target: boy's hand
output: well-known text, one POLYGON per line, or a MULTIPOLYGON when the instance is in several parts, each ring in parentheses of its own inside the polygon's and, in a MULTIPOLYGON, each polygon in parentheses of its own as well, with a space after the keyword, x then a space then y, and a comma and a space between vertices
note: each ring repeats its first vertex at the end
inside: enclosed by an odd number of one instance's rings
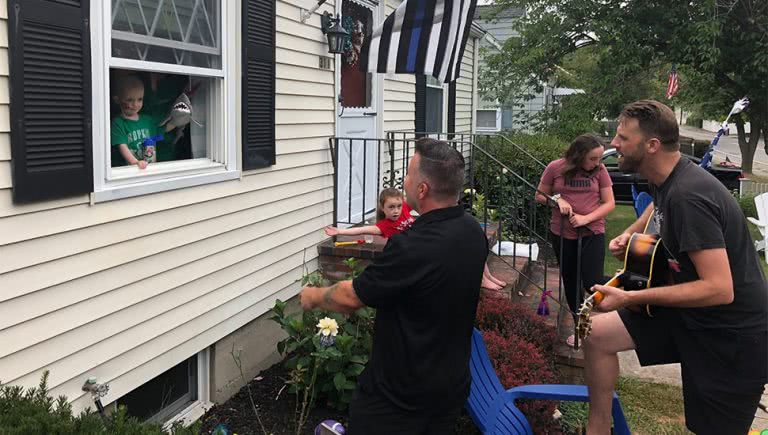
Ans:
POLYGON ((339 234, 339 229, 331 226, 329 226, 324 229, 326 235, 330 236, 334 236, 339 234))
POLYGON ((137 165, 139 169, 145 169, 148 165, 148 163, 144 160, 140 160, 136 162, 136 166, 137 165))

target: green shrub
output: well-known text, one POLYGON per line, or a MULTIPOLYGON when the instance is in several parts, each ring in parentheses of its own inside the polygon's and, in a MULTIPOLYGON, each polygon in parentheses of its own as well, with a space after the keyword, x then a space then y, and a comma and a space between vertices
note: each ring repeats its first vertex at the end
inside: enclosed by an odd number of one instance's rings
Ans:
MULTIPOLYGON (((104 420, 100 416, 89 409, 77 416, 73 416, 72 409, 65 396, 60 396, 55 399, 49 395, 47 383, 49 373, 45 370, 38 387, 25 390, 21 386, 0 385, 0 434, 39 435, 55 434, 62 435, 100 434, 129 435, 165 435, 161 425, 142 422, 128 415, 125 407, 120 407, 104 420)), ((170 428, 170 434, 199 434, 199 424, 186 428, 177 423, 170 428)))
POLYGON ((546 234, 550 217, 549 212, 546 208, 534 202, 535 191, 546 164, 563 156, 568 144, 555 136, 544 134, 531 135, 523 134, 510 134, 503 137, 497 136, 481 137, 477 145, 493 157, 489 157, 481 151, 475 151, 473 166, 474 183, 477 193, 484 195, 485 204, 491 209, 496 209, 498 217, 502 220, 501 237, 505 240, 515 240, 528 243, 534 240, 528 240, 534 229, 538 234, 546 234), (512 172, 506 171, 494 159, 498 160, 512 172))
POLYGON ((703 123, 703 119, 699 117, 695 116, 690 116, 685 120, 685 125, 700 128, 702 128, 703 123))
MULTIPOLYGON (((341 410, 346 409, 351 400, 357 379, 364 368, 372 349, 372 339, 375 310, 365 306, 349 316, 316 310, 292 314, 286 314, 287 303, 278 299, 272 310, 274 315, 271 319, 279 324, 289 336, 277 344, 278 352, 285 357, 284 365, 291 373, 289 392, 296 394, 305 409, 298 417, 298 428, 303 424, 302 419, 307 410, 312 408, 316 400, 325 400, 329 405, 341 410), (318 330, 321 320, 326 318, 335 322, 336 329, 332 337, 323 337, 318 330)), ((360 275, 364 269, 358 259, 350 258, 343 262, 352 271, 347 278, 352 279, 360 275)), ((318 287, 326 284, 315 271, 309 275, 306 271, 301 284, 318 287)))
POLYGON ((342 410, 346 408, 350 402, 357 378, 364 368, 372 349, 373 309, 364 307, 348 317, 337 313, 329 313, 317 310, 287 315, 285 311, 286 303, 278 300, 273 308, 275 314, 272 318, 288 334, 287 338, 278 343, 277 347, 280 354, 285 356, 284 366, 292 372, 293 382, 290 386, 290 393, 314 389, 312 400, 324 400, 330 405, 342 410), (338 333, 331 344, 321 342, 317 326, 321 319, 326 317, 335 320, 338 327, 338 333))
POLYGON ((756 195, 752 194, 748 194, 740 196, 737 193, 733 193, 745 217, 757 217, 757 211, 754 199, 756 195))

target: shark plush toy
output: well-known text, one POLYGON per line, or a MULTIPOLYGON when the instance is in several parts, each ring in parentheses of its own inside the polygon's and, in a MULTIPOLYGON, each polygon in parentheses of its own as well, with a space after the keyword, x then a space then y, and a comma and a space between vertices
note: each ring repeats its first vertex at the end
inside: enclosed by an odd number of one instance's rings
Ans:
POLYGON ((172 143, 175 144, 184 136, 184 127, 191 122, 195 122, 198 126, 203 126, 193 118, 193 110, 191 102, 187 94, 182 92, 175 100, 167 116, 159 125, 163 126, 170 123, 175 126, 176 131, 176 135, 172 143))

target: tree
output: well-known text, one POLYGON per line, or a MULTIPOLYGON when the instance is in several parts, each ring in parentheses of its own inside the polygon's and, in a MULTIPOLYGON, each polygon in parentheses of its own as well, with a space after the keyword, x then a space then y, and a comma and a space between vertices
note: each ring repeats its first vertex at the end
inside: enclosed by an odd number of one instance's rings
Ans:
POLYGON ((507 39, 500 53, 489 55, 481 79, 481 89, 486 98, 509 101, 524 89, 540 89, 542 84, 553 78, 565 80, 563 70, 570 71, 566 64, 577 65, 575 85, 587 91, 588 98, 582 98, 585 110, 597 117, 615 117, 623 104, 639 98, 662 98, 666 85, 666 73, 674 63, 681 75, 681 89, 675 100, 693 109, 701 116, 723 119, 734 101, 747 95, 752 103, 746 111, 733 119, 737 126, 743 171, 751 173, 754 154, 760 134, 768 139, 768 5, 767 0, 690 0, 685 2, 654 0, 494 0, 498 10, 514 7, 524 8, 527 13, 514 24, 522 37, 507 39), (751 133, 747 135, 743 128, 746 121, 751 122, 751 133))

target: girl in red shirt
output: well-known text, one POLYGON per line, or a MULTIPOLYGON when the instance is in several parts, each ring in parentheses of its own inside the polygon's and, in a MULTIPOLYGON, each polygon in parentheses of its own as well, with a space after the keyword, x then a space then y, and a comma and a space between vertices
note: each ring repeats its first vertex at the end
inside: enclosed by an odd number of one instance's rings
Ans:
MULTIPOLYGON (((343 235, 377 235, 387 238, 405 231, 412 225, 416 218, 411 215, 411 209, 404 200, 403 192, 394 188, 386 188, 380 193, 377 210, 377 221, 375 225, 347 228, 343 229, 330 226, 326 227, 324 231, 328 236, 343 235)), ((486 264, 481 285, 484 289, 501 290, 507 285, 504 281, 498 279, 491 274, 486 264)))
POLYGON ((407 230, 413 223, 415 219, 411 214, 411 209, 404 200, 402 192, 394 188, 388 188, 381 191, 378 202, 377 213, 377 221, 375 225, 348 228, 343 229, 330 226, 325 228, 325 233, 330 236, 341 235, 378 235, 387 238, 407 230))

